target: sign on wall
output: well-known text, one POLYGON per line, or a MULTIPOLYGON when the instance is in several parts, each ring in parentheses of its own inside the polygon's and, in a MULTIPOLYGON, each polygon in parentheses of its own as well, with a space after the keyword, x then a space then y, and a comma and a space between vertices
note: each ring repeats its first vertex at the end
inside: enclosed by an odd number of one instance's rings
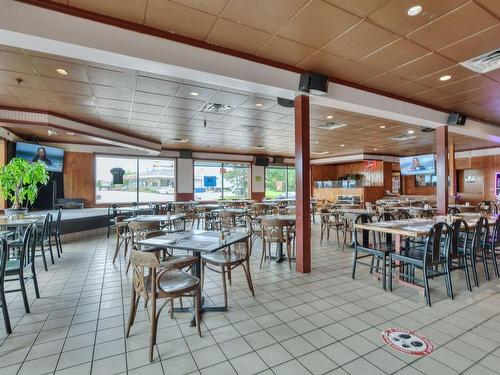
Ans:
POLYGON ((204 183, 204 187, 215 187, 216 185, 216 176, 204 176, 203 179, 204 183))

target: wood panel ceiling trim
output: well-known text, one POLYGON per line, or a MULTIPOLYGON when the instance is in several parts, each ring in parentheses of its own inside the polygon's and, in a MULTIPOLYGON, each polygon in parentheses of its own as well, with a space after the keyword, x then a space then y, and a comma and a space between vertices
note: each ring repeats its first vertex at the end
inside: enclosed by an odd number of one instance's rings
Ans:
MULTIPOLYGON (((17 0, 17 1, 41 7, 51 10, 130 30, 182 43, 201 48, 218 52, 275 67, 297 73, 305 72, 305 68, 300 68, 296 66, 260 56, 258 51, 254 54, 233 49, 218 45, 211 44, 201 40, 184 36, 176 33, 158 29, 137 23, 104 15, 57 2, 44 0, 17 0)), ((336 77, 330 76, 330 81, 384 96, 436 110, 447 112, 457 109, 438 106, 421 100, 417 97, 410 97, 398 94, 396 89, 395 92, 389 92, 385 89, 367 86, 362 82, 354 82, 336 77)), ((329 44, 342 36, 348 30, 345 30, 333 39, 328 41, 325 45, 321 46, 316 53, 328 47, 329 44)), ((476 5, 495 18, 491 10, 488 9, 481 4, 476 5)), ((475 107, 471 105, 467 108, 477 109, 477 114, 483 107, 493 109, 489 106, 475 107)), ((469 117, 482 121, 482 117, 469 113, 469 117)), ((440 20, 451 12, 447 11, 440 15, 436 20, 440 20)), ((410 31, 412 32, 418 31, 430 23, 427 23, 410 31)), ((488 122, 500 125, 500 121, 489 119, 488 122)), ((475 34, 465 36, 468 38, 475 36, 475 34)), ((413 59, 404 63, 406 64, 413 62, 413 59)), ((350 27, 353 28, 359 23, 355 23, 350 27)), ((266 42, 259 50, 266 47, 266 42)), ((355 15, 348 10, 347 14, 355 15)), ((345 11, 337 7, 340 11, 345 12, 345 11)), ((357 16, 362 23, 362 18, 357 16)), ((418 59, 424 56, 417 56, 418 59)), ((279 30, 275 35, 279 35, 279 30)), ((304 9, 304 5, 300 10, 304 9)), ((377 24, 378 27, 382 26, 377 24)))

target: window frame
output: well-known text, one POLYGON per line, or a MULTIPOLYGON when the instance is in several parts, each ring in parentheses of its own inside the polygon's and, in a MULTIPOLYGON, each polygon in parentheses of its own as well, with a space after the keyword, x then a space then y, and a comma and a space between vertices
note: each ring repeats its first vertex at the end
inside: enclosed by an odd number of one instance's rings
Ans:
MULTIPOLYGON (((293 170, 295 174, 295 166, 286 164, 287 165, 269 165, 265 167, 264 180, 264 195, 265 199, 269 199, 266 197, 267 189, 267 172, 269 168, 276 169, 284 169, 285 171, 285 185, 286 199, 290 199, 289 194, 290 193, 289 188, 289 170, 293 170)), ((295 188, 294 193, 296 189, 297 188, 295 188)))

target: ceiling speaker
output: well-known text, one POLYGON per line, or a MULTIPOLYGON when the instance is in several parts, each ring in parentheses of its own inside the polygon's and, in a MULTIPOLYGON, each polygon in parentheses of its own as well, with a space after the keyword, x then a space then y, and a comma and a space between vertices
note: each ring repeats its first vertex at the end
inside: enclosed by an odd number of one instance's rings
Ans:
POLYGON ((449 125, 465 125, 466 119, 467 121, 467 116, 463 114, 454 112, 450 114, 447 121, 448 126, 449 125))
POLYGON ((180 153, 179 158, 184 159, 191 159, 193 158, 191 150, 180 150, 180 153))
POLYGON ((305 72, 307 73, 302 74, 300 78, 298 91, 307 92, 314 95, 326 95, 328 88, 328 78, 324 75, 314 73, 310 72, 305 72))
POLYGON ((262 166, 267 167, 269 164, 269 158, 265 157, 255 157, 255 166, 262 166))
POLYGON ((292 108, 294 107, 294 100, 282 98, 281 97, 277 97, 277 101, 278 105, 283 106, 281 107, 292 108))

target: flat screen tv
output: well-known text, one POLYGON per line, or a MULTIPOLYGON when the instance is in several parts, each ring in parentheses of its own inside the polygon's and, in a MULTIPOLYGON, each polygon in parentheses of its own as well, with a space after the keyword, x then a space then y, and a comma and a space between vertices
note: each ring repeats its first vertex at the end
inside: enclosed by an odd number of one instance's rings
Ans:
POLYGON ((46 166, 48 171, 53 172, 63 172, 64 149, 52 147, 29 143, 17 142, 16 145, 16 157, 21 158, 29 162, 34 162, 39 161, 43 162, 46 166))
POLYGON ((400 165, 401 175, 418 175, 427 174, 431 175, 436 173, 435 168, 435 158, 434 154, 430 154, 426 155, 421 155, 409 157, 404 157, 400 158, 400 165))

